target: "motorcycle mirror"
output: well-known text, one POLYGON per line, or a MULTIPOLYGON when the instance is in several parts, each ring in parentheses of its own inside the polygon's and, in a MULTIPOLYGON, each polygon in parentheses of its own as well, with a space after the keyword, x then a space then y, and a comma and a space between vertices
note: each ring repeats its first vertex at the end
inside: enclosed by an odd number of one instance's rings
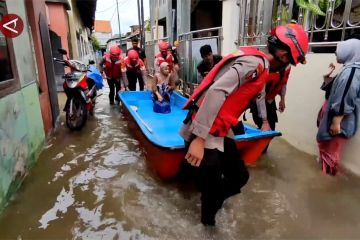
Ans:
POLYGON ((67 51, 65 49, 61 48, 59 48, 58 51, 60 54, 65 55, 67 54, 67 51))

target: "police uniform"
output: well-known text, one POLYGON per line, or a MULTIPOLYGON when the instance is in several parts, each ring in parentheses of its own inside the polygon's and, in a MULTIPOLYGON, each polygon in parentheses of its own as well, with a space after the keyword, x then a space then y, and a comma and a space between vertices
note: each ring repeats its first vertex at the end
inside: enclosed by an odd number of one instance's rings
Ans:
MULTIPOLYGON (((234 135, 231 129, 227 131, 226 136, 216 136, 210 133, 213 125, 219 117, 218 115, 229 96, 236 94, 241 94, 239 89, 256 81, 259 76, 259 68, 268 69, 269 65, 268 61, 262 57, 254 56, 241 56, 226 62, 223 58, 224 63, 219 70, 214 70, 216 67, 211 71, 217 71, 212 84, 202 95, 203 100, 200 107, 197 111, 195 118, 188 119, 180 129, 180 135, 184 138, 187 148, 197 135, 205 140, 205 144, 204 157, 199 167, 192 167, 185 161, 182 166, 182 171, 192 171, 196 176, 195 180, 201 193, 201 207, 202 223, 212 225, 216 223, 214 221, 216 212, 221 208, 223 201, 227 198, 240 192, 241 187, 248 182, 249 174, 242 160, 240 160, 238 152, 235 143, 233 139, 234 135)), ((256 94, 260 92, 263 86, 261 87, 256 94)))

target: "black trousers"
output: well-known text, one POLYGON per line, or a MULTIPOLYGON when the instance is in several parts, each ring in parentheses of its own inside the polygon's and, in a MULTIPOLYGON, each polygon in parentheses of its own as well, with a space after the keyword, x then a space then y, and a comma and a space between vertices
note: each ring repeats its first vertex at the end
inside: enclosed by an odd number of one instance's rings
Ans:
MULTIPOLYGON (((240 193, 241 188, 246 184, 249 178, 249 174, 244 162, 240 158, 234 140, 229 138, 225 138, 224 143, 224 152, 221 152, 215 149, 205 149, 203 161, 201 163, 199 167, 193 167, 185 161, 182 163, 181 170, 186 175, 194 178, 197 187, 201 193, 201 214, 202 222, 210 222, 215 220, 215 216, 217 212, 222 206, 225 199, 236 194, 240 193)), ((190 144, 191 143, 185 143, 187 150, 190 144)))
MULTIPOLYGON (((267 118, 267 119, 271 129, 274 130, 275 130, 276 124, 278 122, 276 102, 275 100, 270 103, 269 104, 266 100, 267 118)), ((262 120, 258 115, 258 111, 256 103, 253 103, 251 107, 251 111, 254 122, 258 127, 259 128, 263 127, 262 126, 262 120)))
POLYGON ((119 101, 119 99, 117 95, 117 94, 120 90, 120 81, 118 81, 115 79, 107 79, 110 90, 109 97, 110 103, 114 103, 114 96, 116 101, 119 101), (116 89, 116 93, 115 91, 116 89))
POLYGON ((128 71, 127 72, 127 76, 129 83, 129 90, 132 91, 136 91, 136 85, 138 79, 139 81, 140 92, 144 90, 144 82, 141 71, 132 72, 128 71))

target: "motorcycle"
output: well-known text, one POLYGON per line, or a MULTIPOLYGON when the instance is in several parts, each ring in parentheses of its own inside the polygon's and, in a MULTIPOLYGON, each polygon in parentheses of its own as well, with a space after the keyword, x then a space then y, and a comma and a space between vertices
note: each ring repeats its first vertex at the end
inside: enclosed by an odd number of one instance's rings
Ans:
POLYGON ((79 61, 70 59, 67 55, 67 51, 63 49, 58 49, 59 53, 66 56, 66 60, 54 58, 54 61, 70 68, 70 72, 63 75, 62 78, 64 81, 63 88, 67 98, 65 106, 63 110, 66 112, 66 124, 69 129, 74 130, 81 130, 85 125, 87 120, 88 114, 93 115, 97 97, 97 91, 103 87, 103 81, 101 73, 94 65, 94 61, 89 61, 89 66, 87 66, 83 63, 79 61))

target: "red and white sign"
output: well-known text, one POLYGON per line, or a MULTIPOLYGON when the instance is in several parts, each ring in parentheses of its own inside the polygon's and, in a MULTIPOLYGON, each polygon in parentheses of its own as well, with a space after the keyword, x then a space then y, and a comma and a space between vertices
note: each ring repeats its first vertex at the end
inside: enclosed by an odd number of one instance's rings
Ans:
POLYGON ((10 38, 14 38, 20 35, 22 32, 24 28, 24 24, 23 21, 18 15, 14 14, 8 14, 4 16, 0 22, 0 30, 5 36, 6 37, 10 38))

